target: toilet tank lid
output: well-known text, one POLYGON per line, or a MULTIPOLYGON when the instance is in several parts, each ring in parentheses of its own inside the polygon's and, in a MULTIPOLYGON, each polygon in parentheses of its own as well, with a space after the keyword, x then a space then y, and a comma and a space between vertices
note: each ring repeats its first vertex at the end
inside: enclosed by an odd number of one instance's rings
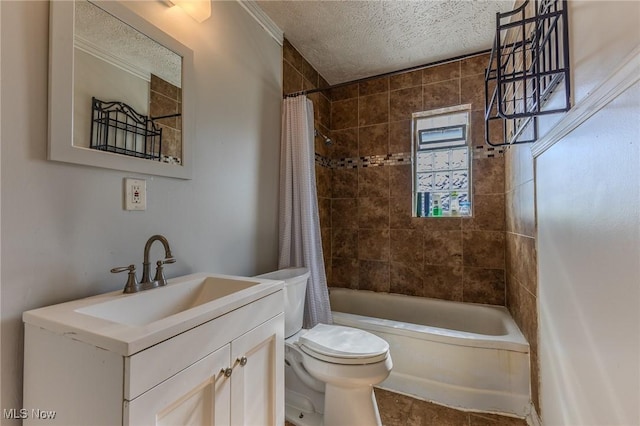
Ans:
POLYGON ((289 280, 300 277, 303 278, 308 278, 309 274, 309 270, 304 267, 291 267, 263 274, 256 276, 256 278, 259 278, 275 280, 289 280))
POLYGON ((299 337, 298 343, 320 354, 332 357, 341 358, 371 358, 386 354, 389 349, 388 343, 383 339, 368 332, 354 328, 334 325, 319 324, 299 337))

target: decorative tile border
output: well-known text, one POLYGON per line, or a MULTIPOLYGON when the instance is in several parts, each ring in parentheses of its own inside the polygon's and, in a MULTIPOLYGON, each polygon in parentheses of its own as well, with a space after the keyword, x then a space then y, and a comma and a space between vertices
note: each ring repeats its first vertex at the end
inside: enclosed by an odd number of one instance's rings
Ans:
POLYGON ((479 145, 473 147, 473 159, 485 158, 504 157, 505 148, 501 146, 502 147, 493 147, 485 145, 479 145))
POLYGON ((161 162, 165 163, 174 164, 183 164, 181 163, 181 159, 182 158, 163 155, 162 154, 161 161, 161 162))
POLYGON ((390 166, 406 164, 411 164, 411 153, 393 153, 395 154, 380 155, 364 157, 360 157, 361 167, 390 166))
POLYGON ((406 164, 411 164, 411 153, 398 153, 383 155, 378 155, 358 157, 352 157, 335 159, 331 159, 324 157, 317 153, 315 155, 315 161, 317 165, 332 169, 346 169, 371 167, 386 166, 392 166, 406 164))
POLYGON ((349 158, 333 159, 331 161, 331 169, 345 169, 358 168, 359 164, 359 157, 353 157, 349 158))
MULTIPOLYGON (((335 159, 330 159, 317 153, 315 155, 315 163, 320 166, 331 169, 348 169, 387 166, 394 166, 408 164, 412 163, 411 153, 405 152, 403 153, 396 153, 384 155, 377 155, 358 157, 351 157, 335 159)), ((492 147, 481 145, 472 148, 473 158, 493 158, 504 157, 504 147, 492 147)))
POLYGON ((332 160, 328 158, 321 155, 317 153, 315 153, 315 161, 316 165, 327 168, 332 168, 331 164, 332 160))

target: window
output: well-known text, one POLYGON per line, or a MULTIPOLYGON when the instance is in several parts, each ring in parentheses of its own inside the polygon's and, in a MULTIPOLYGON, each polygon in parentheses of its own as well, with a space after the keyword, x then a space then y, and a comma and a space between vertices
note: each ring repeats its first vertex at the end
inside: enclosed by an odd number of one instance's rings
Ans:
POLYGON ((413 114, 413 142, 412 146, 413 184, 413 217, 471 216, 472 206, 470 149, 468 145, 470 121, 470 104, 413 114))

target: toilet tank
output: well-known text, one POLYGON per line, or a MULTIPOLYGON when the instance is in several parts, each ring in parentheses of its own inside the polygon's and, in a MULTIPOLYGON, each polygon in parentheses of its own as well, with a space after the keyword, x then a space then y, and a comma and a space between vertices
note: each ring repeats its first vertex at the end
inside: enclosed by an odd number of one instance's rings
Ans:
POLYGON ((304 306, 307 284, 310 274, 307 268, 301 267, 296 268, 287 268, 256 276, 258 278, 284 281, 284 293, 285 299, 284 304, 285 326, 285 339, 291 336, 302 328, 303 320, 304 306))

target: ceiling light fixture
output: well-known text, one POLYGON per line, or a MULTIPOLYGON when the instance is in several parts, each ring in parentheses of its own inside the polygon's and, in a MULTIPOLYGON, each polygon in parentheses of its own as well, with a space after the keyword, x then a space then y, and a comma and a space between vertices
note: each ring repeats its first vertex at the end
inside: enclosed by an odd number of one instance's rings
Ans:
POLYGON ((178 6, 186 12, 190 16, 199 23, 203 22, 211 16, 211 0, 164 0, 164 2, 168 7, 178 6))

